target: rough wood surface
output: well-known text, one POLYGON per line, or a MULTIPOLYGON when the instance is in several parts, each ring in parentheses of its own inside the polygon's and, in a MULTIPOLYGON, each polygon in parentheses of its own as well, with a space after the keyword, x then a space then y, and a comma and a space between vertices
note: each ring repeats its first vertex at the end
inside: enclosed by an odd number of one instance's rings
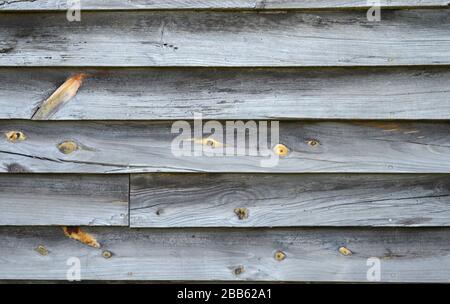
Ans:
POLYGON ((130 223, 132 227, 262 227, 289 226, 450 226, 450 175, 388 175, 378 174, 372 175, 280 174, 276 175, 270 174, 140 174, 132 176, 131 182, 130 213, 130 223))
MULTIPOLYGON (((247 149, 239 146, 230 157, 223 154, 224 149, 220 147, 221 142, 228 149, 236 149, 235 142, 226 141, 226 134, 221 141, 218 131, 211 137, 215 147, 211 148, 205 141, 210 134, 199 135, 182 133, 177 128, 171 133, 172 122, 70 122, 0 121, 0 172, 83 173, 193 172, 290 172, 401 173, 450 173, 450 123, 422 122, 413 123, 399 122, 280 122, 279 139, 268 137, 268 147, 275 147, 279 143, 286 145, 287 155, 279 157, 271 156, 272 162, 268 163, 270 151, 260 148, 247 140, 247 149), (171 149, 174 139, 182 136, 184 144, 190 149, 190 156, 181 156, 173 154, 171 149), (22 134, 26 139, 13 141, 3 134, 22 134), (207 153, 220 152, 220 156, 212 156, 207 153), (199 156, 194 156, 195 151, 200 152, 199 156), (202 148, 206 153, 197 150, 202 148)), ((234 139, 242 138, 247 130, 241 128, 234 139)))
MULTIPOLYGON (((121 0, 81 0, 81 8, 87 10, 112 10, 165 9, 255 9, 259 10, 266 9, 300 9, 323 8, 365 8, 369 6, 367 1, 361 0, 312 0, 307 1, 303 0, 135 0, 131 1, 121 0)), ((0 10, 10 11, 44 10, 67 10, 68 6, 68 0, 2 0, 0 3, 0 10)), ((412 7, 444 7, 448 5, 448 0, 384 0, 379 2, 383 8, 412 7)))
POLYGON ((128 176, 103 176, 89 175, 85 176, 71 175, 6 175, 2 174, 0 178, 0 225, 57 225, 128 226, 128 176))
POLYGON ((373 257, 380 258, 381 282, 448 282, 450 275, 450 234, 448 229, 344 229, 317 229, 197 230, 188 229, 176 230, 109 228, 91 228, 86 230, 94 236, 101 245, 100 249, 89 247, 66 237, 60 228, 0 228, 0 247, 2 251, 0 262, 0 279, 17 279, 64 280, 71 267, 67 262, 70 257, 80 258, 81 279, 88 280, 195 280, 199 281, 216 280, 297 281, 352 281, 367 282, 367 273, 371 265, 367 266, 367 259, 373 257), (41 245, 49 251, 44 257, 34 249, 41 245), (338 251, 342 246, 353 253, 346 257, 338 251), (281 251, 286 257, 282 260, 275 260, 275 254, 281 251), (105 250, 113 255, 109 258, 104 258, 101 253, 105 250))
POLYGON ((450 69, 437 67, 417 68, 342 68, 306 69, 302 68, 256 69, 216 69, 208 68, 170 69, 160 68, 138 69, 104 69, 0 68, 0 119, 30 119, 38 106, 72 75, 88 74, 75 97, 48 119, 58 120, 152 120, 193 119, 193 112, 201 112, 205 119, 395 119, 450 119, 450 69))
POLYGON ((448 9, 421 10, 389 10, 383 12, 382 22, 367 21, 366 11, 328 12, 270 12, 261 14, 256 12, 187 12, 183 11, 131 12, 82 12, 82 22, 68 22, 63 12, 25 14, 21 13, 5 13, 0 16, 0 65, 5 66, 220 66, 370 66, 421 65, 450 65, 450 19, 448 9))

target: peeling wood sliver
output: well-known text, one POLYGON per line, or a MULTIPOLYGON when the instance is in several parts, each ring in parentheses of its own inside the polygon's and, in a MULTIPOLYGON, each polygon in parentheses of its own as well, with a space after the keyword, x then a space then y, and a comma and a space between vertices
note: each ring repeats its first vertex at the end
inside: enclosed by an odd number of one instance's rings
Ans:
POLYGON ((94 237, 90 234, 85 232, 78 227, 63 227, 64 234, 68 237, 72 239, 76 240, 82 243, 91 247, 98 248, 102 247, 101 246, 94 237))
POLYGON ((44 120, 48 119, 56 113, 60 108, 74 97, 77 93, 79 89, 82 84, 83 79, 87 77, 87 74, 81 73, 67 79, 48 99, 44 101, 32 116, 31 119, 34 120, 44 120))

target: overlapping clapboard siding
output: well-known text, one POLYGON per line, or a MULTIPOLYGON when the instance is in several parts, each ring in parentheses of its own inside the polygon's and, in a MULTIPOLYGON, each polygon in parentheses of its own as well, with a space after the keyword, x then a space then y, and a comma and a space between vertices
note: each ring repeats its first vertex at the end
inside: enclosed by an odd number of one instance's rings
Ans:
MULTIPOLYGON (((40 173, 131 173, 154 172, 255 172, 302 173, 306 172, 391 173, 450 173, 450 122, 368 122, 364 121, 346 122, 303 122, 299 121, 279 122, 279 140, 274 143, 274 138, 268 138, 267 145, 269 151, 249 142, 246 149, 226 141, 226 136, 219 137, 218 132, 210 136, 219 143, 216 147, 210 147, 193 133, 194 126, 182 134, 178 128, 172 129, 172 122, 138 122, 134 121, 120 122, 61 122, 19 121, 5 120, 0 122, 0 134, 18 131, 26 136, 26 140, 11 142, 4 134, 0 140, 0 172, 22 171, 40 173), (172 149, 172 144, 177 137, 192 153, 188 156, 179 156, 172 149), (290 152, 285 156, 270 155, 271 147, 277 144, 284 144, 290 152), (209 153, 219 152, 218 156, 194 156, 195 145, 209 153), (68 142, 75 143, 78 148, 68 153, 61 149, 60 145, 68 142), (225 156, 226 148, 232 146, 235 152, 225 156), (263 161, 267 161, 267 165, 262 167, 263 161), (247 152, 254 151, 254 156, 247 152), (270 156, 274 161, 269 163, 270 156)), ((240 128, 234 139, 245 135, 245 130, 240 128)))
POLYGON ((446 67, 377 67, 373 68, 270 68, 261 69, 199 68, 141 68, 137 69, 123 68, 96 69, 76 68, 0 68, 0 119, 30 119, 38 106, 69 77, 80 73, 88 75, 74 100, 66 104, 48 119, 54 120, 154 120, 193 119, 193 112, 201 113, 204 119, 265 119, 269 120, 306 119, 415 119, 444 120, 450 118, 450 69, 446 67))
MULTIPOLYGON (((368 1, 300 0, 131 1, 81 0, 82 22, 66 22, 67 1, 0 1, 0 280, 67 280, 67 258, 79 257, 83 280, 264 281, 332 281, 367 282, 368 258, 378 258, 381 264, 381 282, 449 282, 450 156, 450 19, 447 0, 382 0, 381 22, 367 21, 368 1), (194 113, 201 113, 206 120, 238 120, 258 122, 280 120, 280 139, 269 137, 268 148, 281 143, 290 151, 273 167, 261 167, 262 156, 179 157, 172 153, 171 144, 180 132, 171 128, 175 120, 186 120, 193 128, 194 113), (86 76, 76 96, 44 121, 34 121, 36 110, 67 78, 81 73, 86 76), (100 244, 94 248, 70 238, 68 231, 79 231, 79 225, 100 244), (72 226, 69 230, 49 226, 72 226)), ((182 137, 198 149, 210 134, 187 133, 182 137)), ((215 150, 235 145, 214 133, 215 150)), ((264 152, 263 146, 248 144, 253 151, 264 152)), ((211 152, 209 144, 201 147, 211 152)))
POLYGON ((450 20, 448 9, 423 10, 391 10, 383 12, 383 22, 368 22, 365 10, 333 12, 270 12, 263 14, 255 12, 191 12, 187 11, 129 12, 83 12, 82 22, 67 22, 65 13, 5 14, 0 15, 0 66, 182 66, 227 67, 256 66, 260 67, 313 66, 377 66, 448 65, 450 61, 450 20))
POLYGON ((134 227, 247 227, 306 226, 448 226, 450 215, 450 175, 407 175, 365 174, 361 175, 337 174, 325 175, 317 174, 152 174, 137 174, 131 178, 130 225, 134 227))
POLYGON ((88 228, 90 232, 102 246, 101 250, 87 246, 66 238, 60 228, 11 228, 0 228, 0 245, 2 249, 1 269, 0 276, 4 279, 18 279, 65 280, 67 272, 67 258, 76 256, 80 258, 82 278, 86 280, 174 280, 203 281, 213 280, 300 281, 346 281, 367 282, 367 259, 373 257, 380 258, 382 280, 386 282, 448 282, 450 269, 450 231, 445 228, 404 229, 344 228, 278 229, 162 229, 88 228), (341 246, 351 251, 352 255, 343 255, 338 251, 341 246), (106 250, 113 255, 109 258, 104 258, 101 253, 106 250), (40 254, 43 246, 48 251, 45 255, 40 254))
MULTIPOLYGON (((367 1, 355 0, 311 0, 307 1, 303 0, 135 0, 131 1, 115 0, 81 0, 81 8, 88 10, 125 10, 129 9, 133 10, 146 9, 245 9, 255 9, 259 10, 268 9, 300 9, 323 8, 329 9, 334 8, 366 8, 371 6, 367 1)), ((9 11, 34 10, 32 11, 49 10, 67 10, 69 6, 67 0, 29 1, 6 1, 0 2, 0 10, 9 11)), ((448 0, 384 0, 380 2, 383 8, 416 7, 446 7, 448 4, 448 0)))
POLYGON ((0 225, 78 225, 101 226, 128 226, 128 176, 72 175, 34 175, 18 174, 16 175, 0 175, 0 225))

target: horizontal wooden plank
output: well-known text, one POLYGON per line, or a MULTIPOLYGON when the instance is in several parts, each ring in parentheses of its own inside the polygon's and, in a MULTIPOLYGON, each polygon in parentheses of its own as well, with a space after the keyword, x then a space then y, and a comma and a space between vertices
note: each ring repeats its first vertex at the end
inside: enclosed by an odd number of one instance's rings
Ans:
POLYGON ((81 280, 191 280, 198 281, 221 280, 292 281, 350 281, 367 282, 367 274, 373 266, 368 258, 379 258, 381 279, 385 282, 449 282, 450 272, 450 234, 448 229, 422 229, 410 228, 401 230, 395 229, 324 229, 194 230, 190 229, 174 230, 111 228, 93 228, 87 229, 101 245, 100 249, 89 247, 66 237, 60 228, 5 228, 0 228, 0 245, 2 252, 0 263, 0 279, 66 280, 66 274, 73 270, 74 257, 80 259, 81 280), (35 249, 38 245, 44 247, 49 252, 43 256, 35 249), (338 251, 343 246, 353 254, 345 256, 338 251), (112 257, 106 259, 101 255, 104 250, 111 253, 112 257))
MULTIPOLYGON (((81 8, 85 10, 128 10, 151 9, 301 9, 324 8, 365 8, 370 6, 368 1, 354 0, 316 0, 312 1, 296 0, 216 0, 154 0, 135 0, 131 1, 119 0, 80 0, 81 8)), ((70 7, 67 0, 50 0, 43 1, 29 0, 9 1, 5 0, 0 3, 0 10, 9 11, 63 10, 67 10, 70 7)), ((383 8, 400 7, 436 7, 448 5, 448 0, 384 0, 379 2, 383 8)))
MULTIPOLYGON (((264 124, 258 121, 259 145, 253 131, 250 140, 243 141, 245 135, 250 130, 243 127, 233 128, 224 124, 222 133, 218 128, 213 134, 205 128, 203 136, 199 127, 194 133, 194 127, 185 121, 181 129, 169 122, 72 122, 0 121, 0 172, 81 173, 195 172, 280 172, 407 173, 450 173, 450 123, 422 122, 413 123, 399 122, 368 122, 364 121, 344 122, 279 122, 279 139, 276 135, 276 126, 270 123, 266 142, 264 124), (175 150, 181 143, 185 151, 175 150)), ((247 127, 253 123, 248 121, 247 127)))
POLYGON ((82 22, 67 22, 65 12, 24 14, 20 13, 5 13, 0 16, 0 66, 223 66, 277 66, 347 66, 450 65, 450 21, 448 9, 421 10, 393 10, 383 11, 382 22, 367 21, 366 11, 329 12, 270 12, 262 14, 255 12, 188 12, 184 11, 130 12, 82 12, 82 22))
POLYGON ((130 223, 132 227, 253 227, 299 226, 450 226, 450 175, 388 175, 378 174, 372 175, 298 174, 139 174, 132 176, 131 182, 130 213, 130 223))
POLYGON ((417 68, 337 68, 309 69, 302 68, 256 69, 220 69, 208 68, 168 69, 164 68, 132 69, 125 68, 113 69, 27 68, 0 68, 0 119, 30 119, 40 104, 46 99, 69 77, 80 73, 89 75, 84 81, 76 97, 49 118, 56 120, 153 120, 192 119, 193 112, 201 112, 205 119, 410 119, 450 119, 450 69, 437 67, 417 68))
POLYGON ((84 176, 72 175, 7 175, 1 174, 0 179, 0 225, 55 225, 128 226, 128 176, 104 176, 88 175, 84 176))

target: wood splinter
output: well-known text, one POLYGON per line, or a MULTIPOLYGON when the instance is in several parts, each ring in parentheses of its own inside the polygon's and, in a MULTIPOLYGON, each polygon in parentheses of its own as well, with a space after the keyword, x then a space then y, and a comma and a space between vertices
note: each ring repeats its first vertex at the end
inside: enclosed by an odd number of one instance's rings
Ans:
POLYGON ((78 227, 63 227, 64 234, 68 237, 72 239, 76 240, 86 245, 96 248, 100 248, 100 245, 94 237, 88 233, 87 233, 83 231, 78 227))
POLYGON ((48 119, 56 113, 60 108, 74 97, 77 93, 83 81, 88 75, 82 73, 73 76, 68 79, 47 99, 43 102, 31 118, 33 120, 43 120, 48 119))

